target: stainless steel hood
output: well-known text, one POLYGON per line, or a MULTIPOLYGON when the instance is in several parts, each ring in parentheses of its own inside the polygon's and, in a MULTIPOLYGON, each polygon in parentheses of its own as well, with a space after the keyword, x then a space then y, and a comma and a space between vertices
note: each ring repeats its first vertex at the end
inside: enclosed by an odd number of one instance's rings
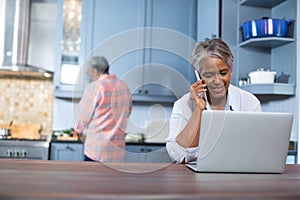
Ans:
MULTIPOLYGON (((34 20, 39 17, 36 13, 48 12, 45 10, 41 11, 37 6, 46 5, 44 1, 38 0, 39 1, 29 0, 0 0, 0 71, 0 75, 15 75, 39 77, 44 77, 45 74, 49 78, 53 78, 55 47, 51 49, 51 45, 56 44, 55 34, 51 32, 52 36, 52 41, 39 42, 39 44, 50 44, 50 51, 41 51, 40 49, 36 49, 34 45, 36 44, 38 39, 47 39, 47 37, 39 36, 41 37, 35 39, 33 34, 37 32, 38 28, 35 25, 45 24, 44 21, 34 20), (49 63, 34 63, 36 57, 39 60, 45 60, 49 63), (53 58, 50 63, 46 60, 49 56, 53 58), (29 49, 35 49, 35 51, 30 54, 29 49)), ((49 17, 55 18, 55 12, 49 17)), ((52 1, 50 2, 54 3, 57 1, 52 1)), ((54 10, 50 10, 51 13, 54 10)), ((44 47, 45 50, 48 47, 44 47)))

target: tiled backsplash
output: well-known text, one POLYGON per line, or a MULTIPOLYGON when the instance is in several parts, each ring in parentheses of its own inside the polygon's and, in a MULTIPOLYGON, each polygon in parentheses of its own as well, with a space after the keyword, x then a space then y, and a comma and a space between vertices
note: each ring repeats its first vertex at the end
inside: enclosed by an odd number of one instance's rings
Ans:
POLYGON ((27 79, 20 77, 12 77, 10 78, 0 78, 0 89, 1 93, 0 98, 0 103, 1 107, 0 112, 0 123, 9 123, 12 119, 16 123, 29 123, 27 124, 35 123, 42 125, 42 134, 51 134, 52 130, 52 118, 53 96, 53 80, 27 79))

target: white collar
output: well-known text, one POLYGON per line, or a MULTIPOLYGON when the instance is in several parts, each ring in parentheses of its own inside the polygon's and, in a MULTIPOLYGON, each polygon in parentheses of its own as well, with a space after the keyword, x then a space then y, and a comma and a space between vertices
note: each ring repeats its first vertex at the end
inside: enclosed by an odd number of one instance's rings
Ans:
MULTIPOLYGON (((228 89, 227 93, 228 91, 226 102, 225 109, 223 110, 228 111, 233 111, 233 109, 230 103, 230 95, 231 97, 230 92, 231 94, 230 90, 231 92, 230 87, 230 85, 228 89)), ((211 110, 210 104, 209 103, 207 99, 207 96, 205 96, 206 100, 206 108, 207 110, 211 110)))

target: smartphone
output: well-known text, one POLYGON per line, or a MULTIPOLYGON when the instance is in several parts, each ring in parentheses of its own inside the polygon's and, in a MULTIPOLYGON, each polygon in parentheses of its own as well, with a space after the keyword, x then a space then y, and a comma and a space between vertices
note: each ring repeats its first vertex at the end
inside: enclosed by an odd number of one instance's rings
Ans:
MULTIPOLYGON (((198 82, 200 79, 201 79, 198 72, 195 70, 194 71, 198 82)), ((205 97, 205 92, 200 92, 198 95, 199 98, 203 98, 204 95, 205 97)))
POLYGON ((195 69, 194 71, 198 82, 200 79, 200 78, 199 74, 195 69))

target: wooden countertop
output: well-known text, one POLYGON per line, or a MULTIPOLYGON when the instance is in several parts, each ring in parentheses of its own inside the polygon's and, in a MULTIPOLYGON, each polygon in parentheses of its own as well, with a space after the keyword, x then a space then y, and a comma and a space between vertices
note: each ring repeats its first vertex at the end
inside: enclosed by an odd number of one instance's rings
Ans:
POLYGON ((0 199, 131 199, 242 199, 300 199, 300 165, 287 165, 285 174, 255 174, 221 173, 195 173, 182 164, 144 163, 117 163, 103 164, 91 162, 41 161, 43 160, 22 160, 0 159, 0 199))

